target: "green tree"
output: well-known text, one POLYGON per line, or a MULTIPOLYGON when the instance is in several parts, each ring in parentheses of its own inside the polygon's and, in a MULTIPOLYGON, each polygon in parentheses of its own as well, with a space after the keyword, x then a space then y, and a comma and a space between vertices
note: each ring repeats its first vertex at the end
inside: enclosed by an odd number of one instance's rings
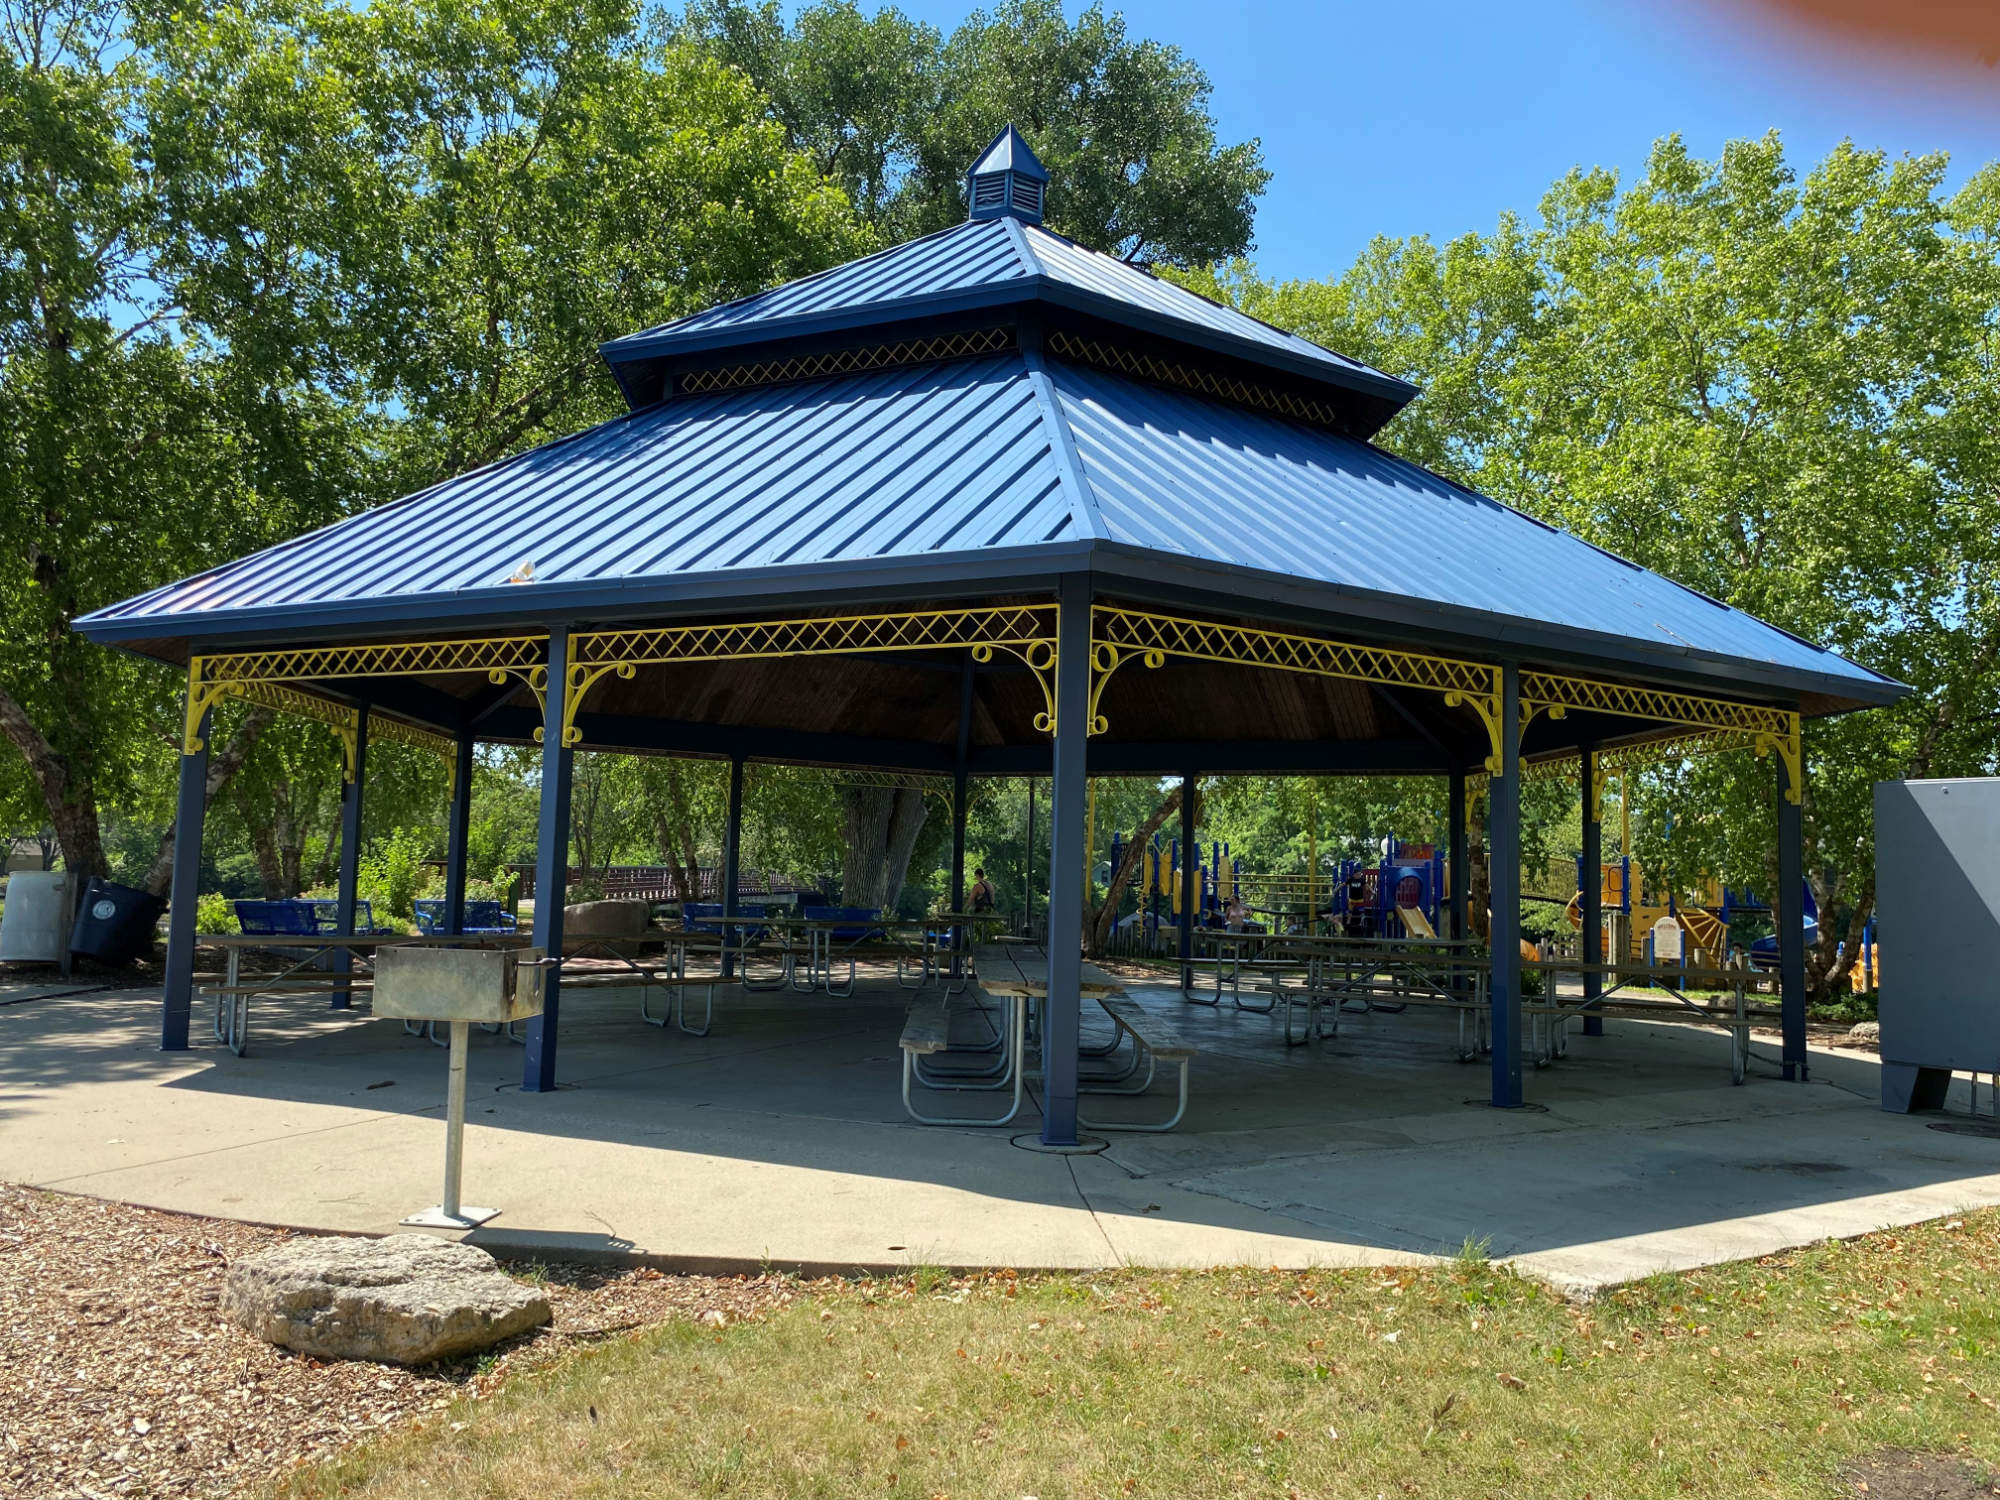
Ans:
POLYGON ((685 32, 759 84, 792 145, 807 154, 894 241, 948 227, 965 217, 963 174, 1000 128, 1011 122, 1020 128, 1052 173, 1047 222, 1088 246, 1129 259, 1196 266, 1245 252, 1251 241, 1255 203, 1269 180, 1258 141, 1219 143, 1207 75, 1177 48, 1128 36, 1123 16, 1093 4, 1070 22, 1058 0, 1010 0, 991 12, 973 11, 948 38, 889 6, 865 15, 855 0, 827 0, 802 8, 789 24, 777 0, 694 0, 682 22, 685 32))
MULTIPOLYGON (((644 25, 638 5, 386 0, 361 10, 327 0, 269 0, 187 11, 93 0, 57 6, 0 0, 0 553, 0 719, 72 868, 105 869, 99 806, 157 807, 178 739, 175 675, 85 643, 69 629, 76 616, 623 409, 593 350, 598 341, 844 258, 868 242, 835 185, 793 151, 743 76, 644 25)), ((215 736, 210 792, 221 793, 269 716, 232 709, 215 736)), ((245 830, 265 843, 277 885, 292 880, 271 825, 245 830)), ((284 771, 274 747, 265 783, 284 771)))
MULTIPOLYGON (((1942 155, 1892 160, 1845 144, 1801 180, 1774 137, 1731 143, 1716 162, 1695 160, 1676 137, 1658 143, 1642 178, 1623 190, 1608 172, 1574 172, 1551 188, 1534 223, 1507 217, 1492 236, 1376 242, 1340 279, 1272 286, 1239 265, 1216 282, 1248 310, 1412 380, 1427 393, 1383 432, 1386 445, 1715 597, 1911 684, 1913 696, 1893 709, 1814 722, 1807 731, 1806 865, 1824 918, 1808 976, 1815 994, 1842 980, 1873 900, 1870 792, 1875 779, 1992 772, 2000 728, 2000 168, 1990 167, 1946 198, 1942 155)), ((1634 807, 1670 798, 1676 815, 1671 864, 1775 888, 1772 774, 1768 764, 1735 754, 1662 769, 1640 783, 1634 807)))

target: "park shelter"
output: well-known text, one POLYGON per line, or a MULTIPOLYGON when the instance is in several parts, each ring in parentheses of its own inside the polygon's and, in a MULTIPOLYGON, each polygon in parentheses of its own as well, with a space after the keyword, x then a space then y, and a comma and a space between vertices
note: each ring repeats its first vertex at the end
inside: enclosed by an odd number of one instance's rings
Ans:
MULTIPOLYGON (((187 1045, 207 736, 216 705, 234 696, 321 716, 348 745, 342 901, 350 914, 368 740, 390 735, 434 745, 455 764, 446 911, 460 909, 473 752, 480 741, 540 746, 542 764, 535 944, 560 951, 571 759, 578 748, 727 758, 733 773, 726 861, 733 871, 745 763, 777 762, 951 778, 954 892, 961 895, 967 778, 1052 774, 1049 911, 1077 912, 1083 898, 1086 778, 1092 775, 1417 774, 1450 778, 1453 867, 1465 869, 1467 784, 1487 779, 1494 1105, 1523 1103, 1518 923, 1520 786, 1525 775, 1575 775, 1592 866, 1608 760, 1750 750, 1773 761, 1780 891, 1800 889, 1801 719, 1888 703, 1903 690, 1890 680, 1394 456, 1371 439, 1417 392, 1413 386, 1071 242, 1040 223, 1049 176, 1010 127, 969 172, 967 222, 822 273, 604 344, 601 353, 631 409, 622 417, 95 613, 78 624, 87 637, 184 667, 189 677, 162 1045, 187 1045)), ((1058 930, 1050 950, 1043 1140, 1075 1140, 1079 956, 1058 930)), ((1806 1072, 1803 935, 1797 920, 1780 922, 1784 1073, 1806 1072)), ((561 985, 553 980, 526 1049, 524 1088, 555 1087, 561 985)), ((1586 952, 1600 922, 1594 881, 1584 882, 1586 952)))

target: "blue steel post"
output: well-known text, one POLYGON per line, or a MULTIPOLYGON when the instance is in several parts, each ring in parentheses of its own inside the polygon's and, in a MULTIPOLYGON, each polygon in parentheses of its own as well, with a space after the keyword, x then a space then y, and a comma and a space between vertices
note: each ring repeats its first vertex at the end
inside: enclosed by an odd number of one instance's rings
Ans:
POLYGON ((472 730, 461 731, 456 746, 452 794, 448 810, 445 880, 445 933, 456 935, 463 931, 463 913, 467 875, 470 807, 476 743, 472 730))
POLYGON ((1043 1036, 1044 1109, 1041 1142, 1049 1147, 1077 1144, 1081 964, 1086 784, 1086 747, 1089 724, 1091 581, 1087 573, 1063 576, 1059 593, 1056 710, 1051 799, 1047 967, 1048 988, 1043 1036))
POLYGON ((1191 771, 1182 776, 1180 808, 1180 860, 1174 878, 1179 908, 1177 924, 1181 987, 1185 995, 1194 986, 1193 947, 1194 896, 1190 894, 1190 886, 1196 886, 1190 875, 1198 860, 1195 850, 1196 821, 1195 812, 1197 776, 1191 771))
POLYGON ((1469 924, 1469 844, 1467 820, 1466 773, 1464 766, 1454 766, 1449 776, 1448 810, 1448 878, 1450 886, 1451 938, 1464 941, 1471 936, 1469 924))
MULTIPOLYGON (((370 717, 368 704, 362 703, 357 712, 349 780, 343 785, 341 805, 341 841, 337 891, 336 926, 342 934, 352 934, 355 929, 359 857, 362 843, 366 757, 370 717)), ((351 972, 353 955, 343 948, 333 960, 336 973, 351 972)), ((339 989, 331 995, 330 1008, 343 1009, 351 1006, 351 990, 339 989)))
POLYGON ((1771 904, 1778 935, 1781 1000, 1781 1056, 1783 1077, 1787 1080, 1808 1081, 1808 1070, 1803 903, 1803 850, 1802 805, 1788 794, 1797 789, 1790 788, 1785 758, 1776 754, 1778 866, 1778 891, 1771 904))
MULTIPOLYGON (((561 954, 569 851, 572 753, 563 740, 570 632, 567 627, 551 627, 549 633, 537 848, 537 874, 532 931, 533 945, 552 960, 561 954)), ((560 996, 559 968, 545 970, 544 1011, 529 1022, 522 1087, 525 1092, 551 1091, 555 1088, 560 996)))
MULTIPOLYGON (((1603 961, 1601 781, 1594 742, 1580 744, 1581 784, 1582 853, 1580 882, 1581 948, 1584 964, 1593 966, 1603 961)), ((1585 1001, 1597 998, 1602 992, 1602 976, 1587 967, 1581 979, 1585 1001)), ((1583 1035, 1603 1036, 1603 1016, 1591 1015, 1584 1018, 1583 1035)))
POLYGON ((734 976, 737 965, 736 945, 739 937, 733 925, 738 909, 738 892, 744 771, 743 756, 731 756, 722 871, 721 875, 724 940, 721 961, 722 974, 726 978, 734 976))
POLYGON ((182 756, 180 764, 161 1030, 161 1049, 169 1051, 188 1049, 199 882, 203 843, 209 754, 207 746, 213 723, 213 710, 203 713, 196 730, 202 749, 182 756))
POLYGON ((1490 999, 1492 1019, 1492 1105, 1510 1109, 1523 1104, 1520 927, 1520 832, 1519 669, 1510 663, 1503 670, 1501 715, 1501 770, 1488 783, 1490 838, 1490 999))

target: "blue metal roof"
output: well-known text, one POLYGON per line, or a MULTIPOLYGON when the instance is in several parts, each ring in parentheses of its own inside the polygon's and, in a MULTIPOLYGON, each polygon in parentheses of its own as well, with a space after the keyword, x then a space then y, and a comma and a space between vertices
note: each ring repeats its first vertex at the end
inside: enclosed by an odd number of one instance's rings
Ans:
POLYGON ((720 593, 817 588, 843 566, 886 562, 971 571, 1004 555, 1076 567, 1081 551, 1110 548, 1324 587, 1347 614, 1418 601, 1496 639, 1521 622, 1634 646, 1665 664, 1692 655, 1806 675, 1876 696, 1889 680, 1350 437, 1052 360, 1044 384, 1019 352, 989 358, 674 400, 446 482, 411 497, 91 615, 78 628, 104 639, 142 639, 238 631, 265 620, 404 623, 424 610, 494 616, 553 602, 602 615, 720 593), (525 561, 534 582, 508 583, 525 561))
POLYGON ((1245 569, 1275 571, 1353 591, 1404 598, 1630 641, 1670 652, 1692 652, 1871 684, 1889 681, 1843 658, 1361 441, 1075 366, 1053 365, 1050 373, 1107 540, 1245 569))
POLYGON ((1041 300, 1050 301, 1301 374, 1374 391, 1401 404, 1416 395, 1415 387, 1096 251, 1089 250, 1041 226, 1006 217, 973 220, 815 275, 603 344, 602 353, 613 365, 683 352, 705 352, 743 342, 895 321, 927 313, 1041 300))
POLYGON ((236 610, 495 593, 504 608, 532 588, 778 566, 812 567, 848 560, 1006 547, 1076 538, 1073 498, 1062 485, 1042 406, 1018 354, 963 364, 907 368, 821 383, 749 390, 670 402, 552 443, 91 616, 90 622, 155 621, 164 635, 236 610), (507 582, 524 562, 532 566, 533 585, 507 582))

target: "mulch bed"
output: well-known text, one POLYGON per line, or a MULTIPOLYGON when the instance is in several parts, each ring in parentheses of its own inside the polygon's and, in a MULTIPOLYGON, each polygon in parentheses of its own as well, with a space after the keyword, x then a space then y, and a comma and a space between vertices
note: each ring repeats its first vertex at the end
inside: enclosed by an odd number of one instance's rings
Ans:
POLYGON ((483 1356, 416 1369, 311 1359, 269 1346, 220 1321, 215 1307, 230 1260, 289 1238, 288 1232, 160 1212, 0 1184, 0 1492, 47 1500, 220 1495, 279 1470, 308 1462, 379 1429, 432 1418, 457 1398, 488 1394, 507 1373, 550 1360, 583 1343, 675 1318, 728 1322, 756 1318, 804 1293, 799 1283, 780 1278, 708 1278, 583 1265, 509 1266, 540 1278, 556 1310, 553 1325, 483 1356))

